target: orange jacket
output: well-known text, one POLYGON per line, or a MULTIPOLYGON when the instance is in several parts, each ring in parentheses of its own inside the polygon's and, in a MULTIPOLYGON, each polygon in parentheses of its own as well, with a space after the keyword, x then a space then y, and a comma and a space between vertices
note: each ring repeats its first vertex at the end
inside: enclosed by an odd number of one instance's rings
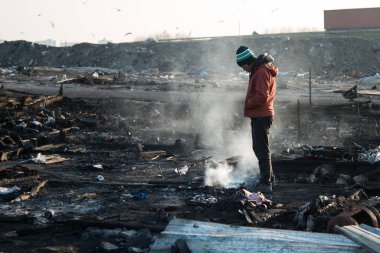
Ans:
POLYGON ((244 116, 250 118, 261 117, 274 116, 274 109, 273 105, 275 97, 276 91, 276 77, 278 74, 278 68, 271 63, 266 63, 259 66, 251 72, 247 91, 245 101, 244 112, 244 116))

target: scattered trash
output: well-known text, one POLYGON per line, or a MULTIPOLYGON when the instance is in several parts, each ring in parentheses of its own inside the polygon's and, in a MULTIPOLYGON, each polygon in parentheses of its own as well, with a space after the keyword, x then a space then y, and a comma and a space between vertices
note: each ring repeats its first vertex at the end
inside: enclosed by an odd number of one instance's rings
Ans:
POLYGON ((186 165, 184 165, 180 167, 175 169, 175 172, 181 175, 186 175, 187 171, 188 173, 189 167, 186 165))
POLYGON ((15 199, 11 201, 13 202, 18 202, 27 200, 31 197, 33 197, 37 195, 41 189, 45 186, 48 181, 49 180, 45 180, 41 182, 40 181, 38 185, 34 187, 29 191, 24 193, 15 199))
POLYGON ((364 81, 364 82, 376 80, 380 80, 380 73, 376 73, 375 75, 364 77, 360 79, 360 81, 364 81))
MULTIPOLYGON (((376 206, 380 204, 380 196, 375 196, 370 198, 369 199, 369 205, 374 206, 376 206)), ((380 220, 379 221, 380 223, 380 220)))
POLYGON ((98 169, 103 170, 103 165, 99 164, 95 164, 97 165, 93 165, 93 167, 98 169))
POLYGON ((55 123, 55 118, 49 116, 45 122, 44 124, 48 126, 53 126, 55 123))
POLYGON ((101 242, 101 246, 103 250, 108 251, 114 251, 119 249, 120 248, 116 245, 108 242, 103 242, 105 241, 101 242))
POLYGON ((36 157, 31 156, 33 157, 31 159, 19 162, 20 163, 25 163, 31 161, 38 164, 50 164, 57 163, 69 160, 69 158, 64 158, 57 154, 49 155, 43 155, 40 153, 38 153, 36 157))
POLYGON ((218 202, 218 199, 213 196, 204 194, 199 194, 193 197, 192 196, 191 202, 205 204, 214 204, 218 202))
POLYGON ((376 147, 378 148, 372 149, 370 150, 365 153, 359 153, 358 156, 357 160, 360 162, 367 162, 371 164, 373 164, 379 161, 380 159, 380 153, 379 151, 380 147, 376 147))
POLYGON ((75 201, 79 201, 83 199, 93 199, 97 197, 97 194, 95 193, 86 193, 84 194, 79 195, 76 197, 72 199, 75 201))
POLYGON ((251 192, 247 190, 243 189, 241 189, 240 192, 242 193, 241 200, 249 202, 252 206, 256 207, 257 206, 269 205, 272 204, 272 201, 266 198, 263 193, 259 192, 251 192))
POLYGON ((50 209, 50 210, 45 211, 44 216, 44 217, 48 219, 52 219, 54 217, 55 213, 55 211, 50 209))
MULTIPOLYGON (((142 158, 147 158, 154 159, 152 158, 158 159, 155 157, 160 156, 164 156, 168 153, 166 151, 162 150, 159 150, 155 151, 140 151, 139 156, 142 158)), ((142 150, 142 145, 141 148, 142 150)), ((140 147, 139 148, 140 150, 140 147)))
POLYGON ((161 118, 163 116, 160 111, 159 112, 156 108, 151 114, 151 117, 156 118, 161 118))
POLYGON ((128 247, 128 251, 126 252, 131 253, 145 253, 150 251, 148 249, 133 247, 128 247))
POLYGON ((208 76, 208 72, 207 72, 203 70, 199 73, 199 77, 202 79, 206 79, 208 76))
POLYGON ((99 181, 105 181, 105 178, 101 175, 97 175, 96 179, 99 181))
POLYGON ((6 195, 11 194, 17 192, 21 190, 21 188, 17 186, 13 186, 11 187, 0 187, 0 195, 6 195))

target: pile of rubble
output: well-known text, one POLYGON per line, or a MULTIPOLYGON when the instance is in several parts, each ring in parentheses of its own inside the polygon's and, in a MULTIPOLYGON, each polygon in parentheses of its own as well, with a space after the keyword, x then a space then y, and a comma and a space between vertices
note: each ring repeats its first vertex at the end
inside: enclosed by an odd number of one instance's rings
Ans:
POLYGON ((132 69, 139 71, 151 68, 158 69, 163 72, 173 72, 177 71, 198 73, 203 70, 212 73, 237 72, 234 60, 235 49, 242 45, 246 45, 252 47, 257 55, 267 51, 273 55, 281 71, 291 71, 304 72, 311 69, 318 74, 327 74, 331 76, 344 74, 353 77, 372 75, 379 72, 380 48, 378 31, 348 31, 346 32, 336 32, 295 34, 259 35, 232 37, 206 38, 202 39, 171 41, 149 41, 131 43, 98 45, 86 43, 78 44, 71 47, 64 47, 58 48, 36 44, 24 41, 4 42, 0 44, 0 67, 19 66, 31 67, 36 66, 65 67, 99 67, 124 70, 132 69))

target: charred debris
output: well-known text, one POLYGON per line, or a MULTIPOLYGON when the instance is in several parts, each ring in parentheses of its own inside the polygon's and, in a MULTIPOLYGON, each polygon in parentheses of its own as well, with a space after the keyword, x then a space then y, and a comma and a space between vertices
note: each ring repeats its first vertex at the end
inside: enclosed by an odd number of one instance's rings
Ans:
MULTIPOLYGON (((230 116, 234 121, 223 128, 223 142, 207 143, 202 137, 201 122, 193 122, 192 114, 202 113, 192 107, 193 102, 202 103, 198 93, 215 94, 220 92, 222 97, 228 92, 236 95, 230 102, 238 104, 245 86, 234 86, 236 82, 244 83, 245 74, 239 73, 221 81, 205 71, 190 73, 162 73, 157 69, 127 72, 96 68, 72 68, 68 69, 35 67, 2 69, 0 111, 0 194, 1 250, 5 251, 17 248, 21 252, 150 252, 161 252, 161 243, 171 245, 172 252, 188 252, 192 239, 159 242, 166 239, 159 235, 167 228, 185 227, 192 220, 190 230, 206 223, 270 229, 274 231, 293 231, 300 240, 304 235, 294 231, 317 232, 327 234, 343 234, 357 243, 356 231, 345 226, 364 226, 367 230, 379 228, 380 188, 380 148, 379 105, 375 88, 360 90, 350 80, 340 86, 341 90, 325 90, 323 77, 314 77, 312 90, 309 97, 308 74, 284 73, 279 78, 278 112, 272 141, 274 170, 277 176, 274 192, 267 195, 254 191, 255 174, 235 184, 225 184, 206 180, 208 169, 228 168, 227 177, 233 177, 239 171, 243 158, 239 152, 232 156, 221 156, 229 140, 238 137, 244 126, 239 108, 230 116)), ((352 246, 358 251, 373 247, 358 243, 352 246)))

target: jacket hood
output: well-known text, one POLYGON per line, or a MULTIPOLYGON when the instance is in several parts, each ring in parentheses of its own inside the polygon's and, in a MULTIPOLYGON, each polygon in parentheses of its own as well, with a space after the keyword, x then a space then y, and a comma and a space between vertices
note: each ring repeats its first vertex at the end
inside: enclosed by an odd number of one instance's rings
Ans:
POLYGON ((278 68, 273 65, 274 60, 273 56, 272 56, 267 53, 263 53, 265 54, 260 54, 255 60, 253 63, 253 72, 259 68, 261 66, 266 68, 269 70, 270 70, 271 73, 275 78, 278 74, 278 68))

